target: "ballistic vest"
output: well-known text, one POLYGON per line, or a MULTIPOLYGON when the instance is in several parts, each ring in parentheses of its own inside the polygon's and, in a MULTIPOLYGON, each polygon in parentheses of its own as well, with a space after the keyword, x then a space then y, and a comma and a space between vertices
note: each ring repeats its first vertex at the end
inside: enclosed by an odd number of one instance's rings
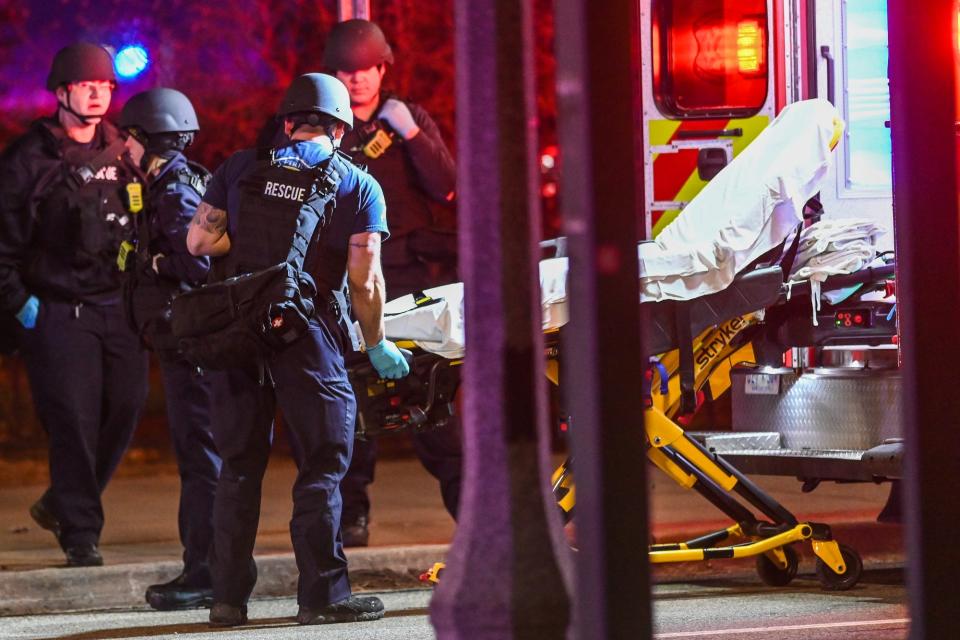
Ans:
POLYGON ((306 261, 308 253, 320 245, 322 232, 329 222, 336 204, 336 192, 342 177, 347 172, 342 159, 336 154, 313 169, 297 170, 274 164, 273 159, 274 149, 258 151, 257 168, 240 182, 240 201, 236 234, 231 239, 231 250, 227 257, 224 276, 228 277, 259 271, 286 261, 300 270, 311 271, 306 261))
POLYGON ((123 158, 125 150, 117 129, 104 120, 92 145, 82 145, 71 141, 59 124, 50 119, 40 122, 56 140, 61 161, 38 180, 29 200, 30 213, 35 218, 38 230, 36 240, 40 259, 28 267, 28 279, 32 284, 63 299, 83 301, 89 296, 116 290, 121 283, 116 261, 121 244, 135 236, 135 217, 142 207, 142 180, 135 167, 123 158), (55 263, 43 264, 46 257, 55 257, 55 263))
POLYGON ((162 360, 171 360, 177 357, 177 339, 172 336, 169 313, 172 295, 190 289, 188 284, 160 276, 153 270, 152 261, 157 249, 153 246, 157 238, 152 231, 161 224, 153 218, 158 217, 157 204, 167 185, 175 182, 188 186, 202 198, 211 177, 210 172, 201 165, 187 160, 185 166, 165 175, 161 181, 151 184, 148 193, 146 211, 137 217, 136 261, 127 269, 123 289, 124 309, 128 323, 139 336, 144 346, 155 351, 162 360))

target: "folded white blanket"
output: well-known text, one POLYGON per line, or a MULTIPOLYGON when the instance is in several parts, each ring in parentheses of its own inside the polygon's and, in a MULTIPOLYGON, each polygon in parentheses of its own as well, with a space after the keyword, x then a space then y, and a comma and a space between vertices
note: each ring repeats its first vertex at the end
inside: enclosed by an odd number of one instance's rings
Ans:
POLYGON ((790 278, 791 282, 810 280, 811 289, 812 323, 818 325, 817 316, 821 300, 820 284, 830 276, 853 273, 870 265, 877 257, 877 238, 886 231, 883 227, 870 219, 858 218, 843 219, 824 219, 803 230, 799 241, 797 254, 790 278))

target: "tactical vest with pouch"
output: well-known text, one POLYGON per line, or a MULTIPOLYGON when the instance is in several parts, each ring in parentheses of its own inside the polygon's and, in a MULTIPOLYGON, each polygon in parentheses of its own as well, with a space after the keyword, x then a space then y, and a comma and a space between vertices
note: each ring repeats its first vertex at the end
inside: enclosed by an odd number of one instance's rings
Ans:
POLYGON ((133 239, 136 215, 143 209, 142 181, 135 168, 124 158, 125 144, 114 127, 105 122, 99 127, 99 145, 83 145, 71 142, 59 124, 45 122, 41 125, 48 129, 58 144, 61 161, 39 178, 29 198, 29 209, 37 224, 35 256, 25 268, 26 281, 36 289, 68 302, 84 302, 99 295, 118 290, 121 283, 116 261, 121 245, 133 239))
POLYGON ((172 304, 172 329, 186 358, 201 368, 215 370, 259 365, 262 371, 265 360, 304 335, 315 312, 316 284, 304 267, 308 251, 316 246, 333 213, 336 193, 346 166, 336 154, 315 169, 295 170, 276 165, 272 160, 272 150, 258 152, 258 167, 240 183, 241 193, 236 237, 231 237, 231 250, 217 266, 215 273, 224 279, 176 296, 172 304))
MULTIPOLYGON (((21 276, 29 291, 40 296, 73 303, 98 302, 112 299, 121 283, 115 261, 118 249, 133 233, 133 219, 142 206, 141 177, 125 155, 126 147, 117 129, 105 120, 100 124, 93 142, 86 145, 71 140, 56 119, 44 118, 33 123, 29 134, 39 141, 44 151, 44 168, 31 186, 27 199, 27 213, 35 225, 30 256, 20 267, 21 276)), ((11 313, 0 313, 0 355, 12 354, 19 346, 20 324, 11 313)))
POLYGON ((192 289, 187 283, 159 275, 153 268, 153 257, 155 248, 151 247, 155 239, 151 227, 155 213, 153 204, 164 188, 175 182, 189 187, 202 197, 211 176, 210 172, 200 164, 188 161, 186 167, 178 168, 150 187, 146 215, 137 216, 135 259, 128 261, 123 289, 124 310, 128 323, 140 338, 143 345, 157 353, 160 360, 171 361, 179 358, 179 339, 173 334, 171 324, 172 317, 171 302, 174 295, 192 289))

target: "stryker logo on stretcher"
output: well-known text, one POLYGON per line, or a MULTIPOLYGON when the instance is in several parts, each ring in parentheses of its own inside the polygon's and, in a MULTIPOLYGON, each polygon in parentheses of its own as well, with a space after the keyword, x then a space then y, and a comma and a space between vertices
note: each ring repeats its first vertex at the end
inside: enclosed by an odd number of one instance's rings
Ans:
POLYGON ((699 352, 695 355, 695 362, 702 368, 707 366, 713 358, 717 356, 725 348, 729 345, 732 339, 747 325, 743 317, 737 317, 732 319, 727 323, 718 328, 717 332, 713 338, 707 342, 699 352))
POLYGON ((281 183, 277 183, 267 180, 264 191, 265 195, 301 202, 305 196, 306 188, 281 183))

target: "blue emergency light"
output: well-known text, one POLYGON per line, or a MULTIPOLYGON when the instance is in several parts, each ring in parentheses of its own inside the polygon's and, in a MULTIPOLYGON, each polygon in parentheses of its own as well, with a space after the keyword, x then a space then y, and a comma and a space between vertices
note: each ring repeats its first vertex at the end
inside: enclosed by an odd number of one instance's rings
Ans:
POLYGON ((150 62, 149 56, 147 51, 142 45, 128 45, 120 49, 115 56, 114 64, 116 73, 121 79, 128 80, 135 78, 143 72, 148 66, 150 62))

